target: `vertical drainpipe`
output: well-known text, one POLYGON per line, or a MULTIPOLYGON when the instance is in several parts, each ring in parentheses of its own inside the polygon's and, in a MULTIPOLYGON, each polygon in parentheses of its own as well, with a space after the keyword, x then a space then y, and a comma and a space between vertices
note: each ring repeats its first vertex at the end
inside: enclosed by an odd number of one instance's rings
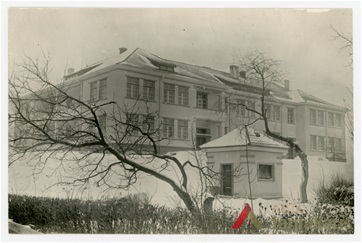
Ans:
POLYGON ((326 109, 324 110, 325 114, 325 149, 326 159, 328 156, 328 148, 327 150, 328 146, 328 109, 326 109))
MULTIPOLYGON (((159 80, 159 86, 158 93, 159 91, 158 100, 158 106, 159 120, 158 124, 159 132, 158 131, 159 135, 159 139, 161 136, 160 131, 162 118, 161 117, 161 102, 162 98, 161 83, 164 79, 165 77, 166 76, 162 75, 159 80)), ((159 141, 158 144, 158 152, 160 152, 160 147, 161 149, 160 143, 159 141)), ((176 94, 175 95, 176 97, 176 94)))
POLYGON ((280 117, 281 123, 281 133, 280 133, 282 137, 283 135, 283 107, 284 103, 282 101, 281 105, 281 109, 280 112, 281 112, 280 116, 282 117, 280 117))

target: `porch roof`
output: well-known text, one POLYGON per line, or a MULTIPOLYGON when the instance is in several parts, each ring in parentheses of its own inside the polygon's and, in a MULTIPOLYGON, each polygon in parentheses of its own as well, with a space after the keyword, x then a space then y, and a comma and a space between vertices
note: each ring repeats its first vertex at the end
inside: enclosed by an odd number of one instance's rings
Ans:
POLYGON ((244 127, 239 127, 219 138, 209 142, 200 146, 202 148, 211 148, 224 147, 247 146, 245 145, 254 146, 259 146, 279 148, 283 148, 287 149, 289 147, 284 143, 279 141, 267 135, 263 132, 258 131, 253 128, 248 127, 247 129, 244 127))

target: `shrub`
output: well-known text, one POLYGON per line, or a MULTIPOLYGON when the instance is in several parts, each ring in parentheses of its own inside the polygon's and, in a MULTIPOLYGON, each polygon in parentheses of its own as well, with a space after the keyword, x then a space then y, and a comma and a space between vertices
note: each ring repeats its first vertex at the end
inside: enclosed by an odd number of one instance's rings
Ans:
POLYGON ((342 177, 338 175, 334 175, 336 176, 333 176, 330 182, 326 185, 323 183, 317 188, 316 193, 318 202, 324 204, 324 203, 336 205, 354 206, 354 189, 353 180, 347 180, 342 177))
POLYGON ((18 223, 35 225, 38 230, 44 233, 109 233, 138 234, 162 233, 173 234, 204 234, 211 233, 215 234, 226 233, 241 233, 230 228, 238 215, 232 215, 228 212, 224 210, 211 213, 207 215, 193 215, 185 209, 181 208, 177 208, 171 209, 160 206, 150 204, 146 195, 132 195, 118 199, 87 201, 75 199, 62 199, 42 197, 36 197, 13 195, 9 195, 9 217, 18 223))

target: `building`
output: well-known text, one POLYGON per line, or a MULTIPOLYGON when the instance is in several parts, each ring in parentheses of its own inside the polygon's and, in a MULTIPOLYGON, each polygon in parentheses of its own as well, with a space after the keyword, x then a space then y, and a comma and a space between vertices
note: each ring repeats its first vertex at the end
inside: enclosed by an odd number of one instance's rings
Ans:
MULTIPOLYGON (((126 107, 139 106, 137 113, 131 117, 136 121, 143 118, 150 109, 156 112, 161 119, 154 120, 150 122, 163 126, 163 134, 170 138, 166 141, 161 141, 159 145, 162 151, 186 150, 206 143, 221 137, 230 131, 255 119, 255 114, 247 111, 241 106, 231 104, 236 102, 246 104, 250 107, 260 107, 260 84, 245 79, 245 72, 239 71, 237 66, 231 65, 229 73, 203 67, 161 58, 142 49, 129 50, 120 47, 119 55, 88 66, 80 70, 69 69, 64 78, 64 83, 69 84, 69 93, 73 96, 87 102, 95 101, 102 103, 113 101, 126 107)), ((306 151, 308 155, 320 155, 341 160, 345 158, 346 145, 345 136, 345 108, 334 105, 300 90, 292 90, 288 80, 284 80, 284 84, 272 84, 268 101, 268 108, 269 126, 272 131, 287 137, 295 139, 302 149, 306 151)), ((253 126, 259 130, 263 130, 263 122, 256 122, 253 126)), ((294 157, 293 151, 289 150, 288 157, 294 157)))
POLYGON ((277 141, 261 132, 251 128, 243 127, 239 127, 219 138, 202 145, 201 148, 206 151, 207 161, 207 166, 214 171, 220 173, 220 178, 218 177, 214 182, 213 192, 228 196, 238 196, 249 197, 250 193, 249 184, 249 178, 252 189, 252 197, 275 198, 282 197, 282 179, 283 181, 282 168, 283 165, 282 160, 283 154, 288 151, 288 146, 284 143, 277 141), (250 177, 247 177, 248 170, 250 177))

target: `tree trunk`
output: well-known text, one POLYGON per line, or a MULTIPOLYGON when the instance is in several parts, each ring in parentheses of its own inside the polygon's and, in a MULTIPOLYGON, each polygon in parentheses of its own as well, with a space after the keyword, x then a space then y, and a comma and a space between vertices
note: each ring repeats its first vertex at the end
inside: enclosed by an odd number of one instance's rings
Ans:
POLYGON ((303 153, 299 153, 298 155, 301 160, 302 173, 302 177, 300 187, 300 193, 301 203, 305 203, 308 201, 307 194, 307 187, 309 176, 308 162, 307 155, 303 153))
POLYGON ((192 213, 199 213, 199 211, 197 207, 196 207, 194 202, 189 194, 180 188, 172 185, 173 188, 178 195, 184 203, 189 211, 192 213))

